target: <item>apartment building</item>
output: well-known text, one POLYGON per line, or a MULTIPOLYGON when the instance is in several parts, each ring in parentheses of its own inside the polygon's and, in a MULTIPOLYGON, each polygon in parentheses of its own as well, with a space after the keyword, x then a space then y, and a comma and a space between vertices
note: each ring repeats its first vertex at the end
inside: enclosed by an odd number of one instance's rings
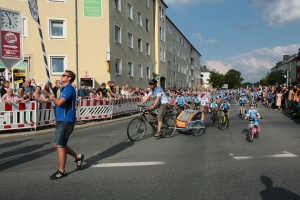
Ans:
POLYGON ((201 55, 187 39, 170 19, 167 16, 167 52, 166 56, 167 68, 167 73, 166 78, 167 76, 168 87, 174 87, 172 86, 183 87, 187 87, 194 88, 195 86, 199 86, 200 82, 200 67, 201 55))
MULTIPOLYGON (((164 88, 175 86, 192 87, 196 85, 197 81, 200 82, 200 54, 166 15, 167 6, 163 0, 97 0, 93 1, 83 0, 39 0, 38 5, 41 25, 50 73, 52 82, 59 79, 64 70, 68 69, 74 71, 77 75, 76 83, 86 82, 90 87, 98 88, 103 82, 111 80, 115 82, 118 87, 128 83, 131 86, 137 86, 143 88, 148 88, 148 82, 155 74, 159 74, 159 84, 164 88), (169 52, 169 43, 173 45, 169 52)), ((42 86, 47 80, 37 24, 32 18, 26 0, 1 0, 0 4, 1 8, 21 11, 23 18, 23 43, 24 61, 14 71, 14 80, 17 85, 27 78, 33 78, 42 86)), ((5 69, 0 66, 0 73, 5 69)))

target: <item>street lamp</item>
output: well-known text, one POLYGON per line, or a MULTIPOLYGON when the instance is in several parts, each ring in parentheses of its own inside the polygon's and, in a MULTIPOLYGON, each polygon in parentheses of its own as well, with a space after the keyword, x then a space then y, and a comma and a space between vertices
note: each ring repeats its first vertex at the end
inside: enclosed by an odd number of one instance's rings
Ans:
POLYGON ((289 86, 288 81, 290 82, 290 86, 291 84, 291 77, 289 75, 291 72, 291 61, 287 61, 283 61, 276 59, 276 61, 283 62, 283 63, 287 63, 288 62, 289 64, 289 70, 287 72, 287 78, 286 76, 287 84, 287 88, 289 86))

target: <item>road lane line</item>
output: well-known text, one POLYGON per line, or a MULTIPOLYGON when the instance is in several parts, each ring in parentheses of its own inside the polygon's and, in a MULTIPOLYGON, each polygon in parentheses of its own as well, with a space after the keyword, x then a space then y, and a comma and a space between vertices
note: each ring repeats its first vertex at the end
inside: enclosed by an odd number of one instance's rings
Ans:
POLYGON ((159 165, 163 165, 167 163, 163 161, 152 161, 150 162, 132 162, 116 163, 105 163, 92 165, 91 167, 120 167, 137 166, 142 166, 159 165))
POLYGON ((267 156, 264 157, 280 158, 296 157, 297 157, 299 156, 286 151, 285 150, 282 154, 278 154, 267 156))
POLYGON ((237 157, 233 157, 234 159, 239 160, 244 160, 253 159, 253 157, 251 156, 241 156, 237 157))

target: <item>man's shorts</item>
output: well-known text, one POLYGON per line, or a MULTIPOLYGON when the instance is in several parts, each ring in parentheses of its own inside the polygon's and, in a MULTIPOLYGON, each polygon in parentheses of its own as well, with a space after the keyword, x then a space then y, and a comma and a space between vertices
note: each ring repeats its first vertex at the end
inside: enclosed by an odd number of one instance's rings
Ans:
POLYGON ((200 104, 201 103, 195 103, 195 105, 197 108, 200 104))
POLYGON ((67 146, 67 143, 70 135, 73 131, 74 130, 75 122, 57 122, 57 125, 55 130, 54 139, 54 144, 59 147, 63 148, 63 147, 67 146))

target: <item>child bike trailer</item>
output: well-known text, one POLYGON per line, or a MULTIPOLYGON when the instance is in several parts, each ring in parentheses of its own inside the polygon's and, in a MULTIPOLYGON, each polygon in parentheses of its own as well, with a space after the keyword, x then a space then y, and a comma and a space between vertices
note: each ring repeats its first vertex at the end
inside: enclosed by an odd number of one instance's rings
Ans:
MULTIPOLYGON (((204 134, 204 130, 205 128, 202 120, 201 119, 203 114, 205 113, 198 110, 196 110, 186 109, 180 113, 176 120, 176 129, 181 133, 187 133, 185 134, 191 133, 195 136, 199 136, 203 134, 204 134)), ((204 120, 204 115, 203 118, 204 120)))

